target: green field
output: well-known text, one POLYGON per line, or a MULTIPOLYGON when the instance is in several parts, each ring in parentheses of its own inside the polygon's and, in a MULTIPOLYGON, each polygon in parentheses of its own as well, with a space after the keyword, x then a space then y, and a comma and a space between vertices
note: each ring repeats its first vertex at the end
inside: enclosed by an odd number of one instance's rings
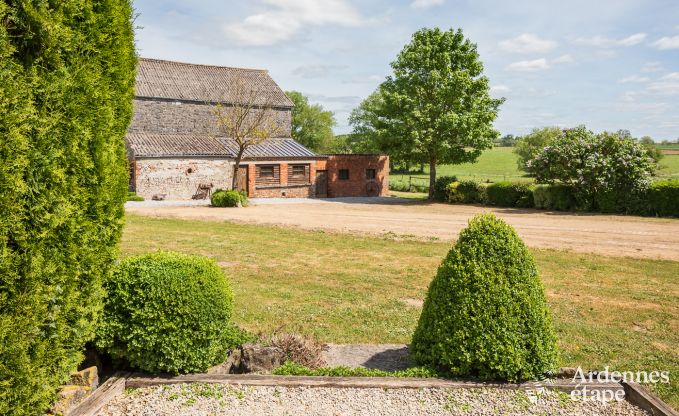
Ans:
MULTIPOLYGON (((463 180, 489 181, 494 182, 505 180, 516 181, 531 181, 532 179, 525 176, 525 173, 519 170, 517 164, 517 157, 513 152, 513 147, 496 147, 484 152, 475 163, 470 163, 458 165, 442 165, 437 167, 437 176, 455 176, 463 180)), ((659 178, 679 178, 679 155, 666 155, 660 160, 659 178)), ((401 181, 407 183, 411 180, 413 185, 423 185, 428 186, 428 178, 429 170, 426 166, 423 173, 400 174, 396 173, 390 174, 390 181, 401 181)), ((667 148, 679 149, 679 145, 667 145, 667 148)))
MULTIPOLYGON (((163 249, 208 256, 219 263, 231 280, 235 295, 234 322, 252 332, 277 330, 307 334, 325 343, 409 343, 421 310, 407 301, 424 298, 428 286, 451 243, 445 242, 372 237, 222 222, 157 219, 127 215, 122 245, 123 257, 163 249)), ((671 383, 649 386, 675 407, 679 405, 679 262, 642 259, 618 258, 551 250, 530 249, 536 259, 559 338, 560 366, 581 366, 586 369, 601 369, 608 364, 612 370, 671 370, 671 383)))

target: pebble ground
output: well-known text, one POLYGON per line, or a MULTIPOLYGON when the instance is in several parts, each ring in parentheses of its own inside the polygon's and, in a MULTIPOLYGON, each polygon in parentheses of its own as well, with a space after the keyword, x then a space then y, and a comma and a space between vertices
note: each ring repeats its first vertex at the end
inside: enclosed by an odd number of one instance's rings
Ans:
POLYGON ((321 415, 325 416, 370 415, 448 415, 554 415, 558 416, 603 415, 639 416, 648 414, 626 401, 618 402, 574 401, 566 394, 550 391, 538 393, 527 393, 523 391, 486 388, 478 389, 431 389, 315 388, 302 387, 298 388, 240 386, 208 384, 181 384, 177 385, 152 387, 127 391, 112 401, 100 412, 100 416, 190 415, 195 416, 232 415, 262 416, 275 415, 321 415))

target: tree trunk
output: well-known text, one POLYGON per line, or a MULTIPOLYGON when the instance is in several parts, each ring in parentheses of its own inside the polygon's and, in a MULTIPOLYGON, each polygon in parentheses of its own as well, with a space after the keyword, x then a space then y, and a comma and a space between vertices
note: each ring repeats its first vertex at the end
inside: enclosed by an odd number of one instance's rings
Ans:
POLYGON ((245 150, 245 147, 240 147, 238 153, 236 157, 232 178, 232 190, 236 190, 237 189, 238 181, 238 172, 240 164, 243 154, 245 150))
POLYGON ((431 201, 435 200, 434 199, 434 190, 436 179, 436 162, 437 162, 435 157, 432 157, 430 160, 429 184, 429 190, 428 199, 431 201))

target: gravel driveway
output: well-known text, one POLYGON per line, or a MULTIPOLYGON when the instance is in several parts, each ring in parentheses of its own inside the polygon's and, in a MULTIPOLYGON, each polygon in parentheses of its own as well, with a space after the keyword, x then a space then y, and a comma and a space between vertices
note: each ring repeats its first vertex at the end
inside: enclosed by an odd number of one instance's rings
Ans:
POLYGON ((679 260, 679 220, 607 215, 563 213, 523 209, 507 209, 478 206, 418 203, 394 198, 341 198, 321 200, 308 199, 302 200, 256 200, 255 205, 245 208, 215 208, 207 206, 178 206, 170 201, 158 205, 151 202, 131 203, 126 204, 127 212, 142 215, 161 217, 217 221, 231 221, 291 226, 309 229, 319 229, 383 235, 387 233, 422 238, 455 239, 471 217, 479 213, 492 212, 514 226, 527 245, 538 248, 566 249, 578 252, 617 256, 679 260))
POLYGON ((302 388, 264 387, 194 384, 172 385, 174 386, 152 387, 129 391, 109 403, 99 415, 105 416, 190 415, 194 416, 223 415, 263 416, 268 415, 326 415, 330 416, 371 415, 538 415, 576 416, 619 415, 631 416, 648 414, 625 401, 604 403, 593 401, 573 401, 565 394, 547 391, 538 395, 521 391, 486 388, 480 389, 440 389, 302 388))

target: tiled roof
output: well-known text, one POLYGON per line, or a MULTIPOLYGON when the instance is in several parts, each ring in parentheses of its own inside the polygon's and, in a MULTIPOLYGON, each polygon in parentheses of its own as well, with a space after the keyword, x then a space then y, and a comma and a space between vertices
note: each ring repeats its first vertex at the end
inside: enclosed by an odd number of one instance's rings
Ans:
MULTIPOLYGON (((274 158, 287 157, 315 157, 316 154, 291 138, 272 138, 247 148, 244 154, 244 158, 265 158, 270 157, 274 158)), ((236 154, 238 149, 235 143, 232 139, 224 138, 217 138, 231 154, 236 154)))
MULTIPOLYGON (((131 132, 126 135, 127 146, 136 157, 165 157, 200 156, 220 156, 228 158, 235 157, 237 150, 232 139, 224 138, 216 138, 208 135, 190 134, 131 132)), ((283 158, 316 157, 314 153, 291 138, 272 138, 250 147, 246 151, 244 155, 245 159, 251 158, 255 159, 268 158, 283 158)))
POLYGON ((147 133, 148 132, 134 133, 131 132, 126 135, 127 144, 133 151, 135 156, 147 156, 151 157, 168 156, 230 156, 231 154, 217 139, 209 135, 189 134, 181 134, 147 133))
POLYGON ((261 93, 262 102, 257 104, 269 103, 277 107, 292 107, 293 104, 283 91, 269 75, 266 70, 247 69, 184 63, 144 58, 140 58, 138 63, 136 81, 136 96, 145 97, 217 103, 234 103, 229 86, 239 77, 248 87, 261 93))

